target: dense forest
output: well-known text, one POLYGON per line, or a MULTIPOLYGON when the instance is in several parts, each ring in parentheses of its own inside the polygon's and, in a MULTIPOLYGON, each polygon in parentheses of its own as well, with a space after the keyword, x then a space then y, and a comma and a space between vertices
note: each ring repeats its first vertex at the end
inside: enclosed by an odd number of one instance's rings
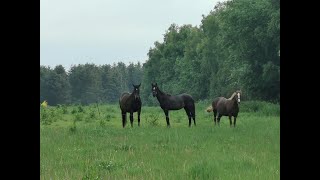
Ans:
POLYGON ((154 105, 156 101, 151 94, 151 83, 156 82, 165 93, 176 94, 186 92, 193 96, 196 101, 210 99, 219 96, 230 96, 236 89, 241 89, 245 100, 261 100, 275 102, 280 102, 280 0, 231 0, 217 3, 208 15, 203 15, 200 26, 172 24, 166 31, 162 42, 155 42, 153 47, 149 48, 148 57, 145 63, 131 63, 127 65, 121 62, 111 65, 78 64, 74 66, 67 72, 61 64, 53 68, 40 65, 40 102, 46 100, 50 105, 63 104, 88 104, 97 102, 110 103, 116 103, 121 93, 132 90, 132 83, 137 84, 141 83, 140 94, 144 105, 154 105))

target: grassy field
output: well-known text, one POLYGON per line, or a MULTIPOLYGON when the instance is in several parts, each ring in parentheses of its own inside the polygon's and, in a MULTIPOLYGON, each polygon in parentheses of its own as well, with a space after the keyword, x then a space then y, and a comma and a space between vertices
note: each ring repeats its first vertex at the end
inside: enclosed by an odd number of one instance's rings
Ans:
POLYGON ((280 179, 280 109, 279 105, 262 102, 241 102, 236 128, 230 128, 228 117, 221 117, 220 127, 215 127, 213 121, 213 114, 204 112, 210 102, 198 102, 196 106, 196 118, 197 126, 188 127, 188 121, 184 110, 169 112, 171 128, 166 128, 165 116, 160 107, 143 107, 141 115, 141 127, 137 127, 137 115, 134 113, 134 127, 131 129, 129 121, 126 127, 122 128, 119 105, 62 106, 40 109, 40 179, 166 179, 269 179, 280 179))

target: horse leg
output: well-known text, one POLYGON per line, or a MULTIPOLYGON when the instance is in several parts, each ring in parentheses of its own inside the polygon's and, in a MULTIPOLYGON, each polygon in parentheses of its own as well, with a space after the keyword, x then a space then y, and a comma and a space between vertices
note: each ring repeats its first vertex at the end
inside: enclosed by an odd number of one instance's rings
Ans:
POLYGON ((165 115, 166 117, 167 127, 170 127, 169 117, 168 110, 164 110, 165 115))
POLYGON ((219 128, 220 126, 220 120, 222 116, 222 114, 221 116, 218 112, 217 117, 217 121, 219 128))
POLYGON ((214 123, 216 126, 217 118, 217 111, 213 111, 214 115, 214 123))
POLYGON ((130 119, 131 127, 133 127, 133 112, 130 112, 130 119))
POLYGON ((235 115, 234 120, 234 128, 236 125, 236 119, 237 117, 235 115))
POLYGON ((189 127, 191 127, 191 112, 187 110, 189 109, 185 108, 184 108, 188 117, 189 121, 189 127))
POLYGON ((138 125, 140 128, 140 117, 141 109, 139 109, 138 112, 138 125))
POLYGON ((191 112, 192 119, 193 117, 194 124, 196 127, 195 114, 195 107, 194 104, 191 112))
POLYGON ((194 124, 196 127, 195 115, 196 114, 192 114, 193 122, 194 120, 194 124))
POLYGON ((126 123, 126 112, 122 112, 122 121, 123 129, 125 127, 126 123))
POLYGON ((232 126, 232 117, 233 116, 229 115, 230 127, 232 126))

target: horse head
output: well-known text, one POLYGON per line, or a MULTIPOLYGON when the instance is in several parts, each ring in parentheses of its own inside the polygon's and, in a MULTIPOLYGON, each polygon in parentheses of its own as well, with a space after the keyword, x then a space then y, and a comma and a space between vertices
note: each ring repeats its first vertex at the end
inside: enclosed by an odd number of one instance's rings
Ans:
POLYGON ((236 93, 236 96, 235 96, 237 100, 238 104, 240 104, 240 102, 241 90, 238 90, 234 93, 236 93))
POLYGON ((132 84, 134 88, 133 91, 134 96, 135 100, 141 99, 140 98, 140 90, 139 90, 141 83, 138 85, 136 85, 132 84))
POLYGON ((153 97, 156 97, 158 89, 157 83, 153 84, 155 83, 150 84, 152 85, 152 91, 153 97))

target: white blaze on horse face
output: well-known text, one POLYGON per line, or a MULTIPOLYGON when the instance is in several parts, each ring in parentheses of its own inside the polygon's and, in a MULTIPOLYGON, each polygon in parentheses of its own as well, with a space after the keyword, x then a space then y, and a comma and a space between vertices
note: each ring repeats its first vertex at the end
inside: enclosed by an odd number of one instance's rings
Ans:
POLYGON ((240 103, 240 93, 237 93, 238 97, 238 103, 240 103))
POLYGON ((155 87, 153 87, 153 90, 155 90, 155 87))

